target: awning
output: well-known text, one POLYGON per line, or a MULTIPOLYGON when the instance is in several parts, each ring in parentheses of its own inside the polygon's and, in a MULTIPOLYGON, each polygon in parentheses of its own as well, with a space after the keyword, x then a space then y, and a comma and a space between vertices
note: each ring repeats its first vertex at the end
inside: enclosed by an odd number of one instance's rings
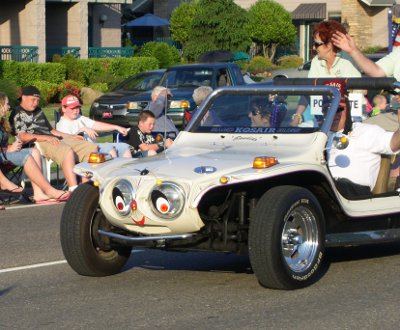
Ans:
POLYGON ((387 7, 396 4, 396 1, 394 0, 362 0, 360 1, 370 6, 383 6, 387 7))
POLYGON ((168 20, 164 19, 152 14, 148 13, 143 16, 133 20, 123 25, 123 26, 130 27, 154 27, 167 26, 170 24, 168 20))
POLYGON ((292 13, 292 19, 295 20, 322 20, 326 19, 327 15, 327 8, 326 3, 310 3, 306 4, 300 4, 292 13))

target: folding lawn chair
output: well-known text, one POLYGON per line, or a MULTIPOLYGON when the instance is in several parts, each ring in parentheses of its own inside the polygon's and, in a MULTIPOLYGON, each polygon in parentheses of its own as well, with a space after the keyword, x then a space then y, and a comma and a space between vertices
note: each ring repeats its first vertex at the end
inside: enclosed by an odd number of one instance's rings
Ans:
POLYGON ((5 176, 11 181, 15 183, 17 186, 21 186, 24 190, 21 192, 12 192, 4 190, 0 190, 0 204, 10 204, 23 198, 26 202, 32 202, 25 190, 25 183, 26 178, 23 171, 23 167, 20 167, 6 160, 0 162, 0 169, 5 176))

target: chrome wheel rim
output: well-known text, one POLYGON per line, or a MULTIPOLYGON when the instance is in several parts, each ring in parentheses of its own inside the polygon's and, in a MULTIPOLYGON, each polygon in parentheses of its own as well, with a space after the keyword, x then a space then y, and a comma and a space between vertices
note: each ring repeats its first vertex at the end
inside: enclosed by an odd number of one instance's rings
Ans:
POLYGON ((319 245, 317 220, 312 210, 304 206, 300 206, 295 208, 286 216, 282 234, 281 243, 282 255, 289 269, 294 272, 299 273, 307 271, 313 263, 319 245))

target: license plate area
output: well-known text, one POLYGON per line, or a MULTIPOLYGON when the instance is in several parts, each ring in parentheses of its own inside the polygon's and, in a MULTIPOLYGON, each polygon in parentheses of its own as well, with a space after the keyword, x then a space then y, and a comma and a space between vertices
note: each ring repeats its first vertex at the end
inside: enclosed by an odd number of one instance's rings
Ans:
POLYGON ((103 112, 102 114, 102 118, 112 118, 113 116, 112 112, 103 112))

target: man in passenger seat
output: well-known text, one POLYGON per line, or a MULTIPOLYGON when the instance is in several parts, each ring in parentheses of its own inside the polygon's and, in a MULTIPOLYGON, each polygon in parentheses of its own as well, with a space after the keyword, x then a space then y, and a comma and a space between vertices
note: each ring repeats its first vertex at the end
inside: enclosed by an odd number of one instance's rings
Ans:
MULTIPOLYGON (((380 166, 381 154, 397 154, 400 150, 400 127, 394 132, 388 132, 378 126, 357 122, 352 124, 348 136, 349 142, 347 148, 339 149, 333 144, 328 150, 328 164, 332 175, 337 181, 338 190, 352 196, 369 195, 377 180, 380 166)), ((342 111, 337 112, 332 125, 331 130, 335 132, 339 132, 344 130, 346 122, 351 123, 351 117, 349 111, 345 109, 342 111)))

